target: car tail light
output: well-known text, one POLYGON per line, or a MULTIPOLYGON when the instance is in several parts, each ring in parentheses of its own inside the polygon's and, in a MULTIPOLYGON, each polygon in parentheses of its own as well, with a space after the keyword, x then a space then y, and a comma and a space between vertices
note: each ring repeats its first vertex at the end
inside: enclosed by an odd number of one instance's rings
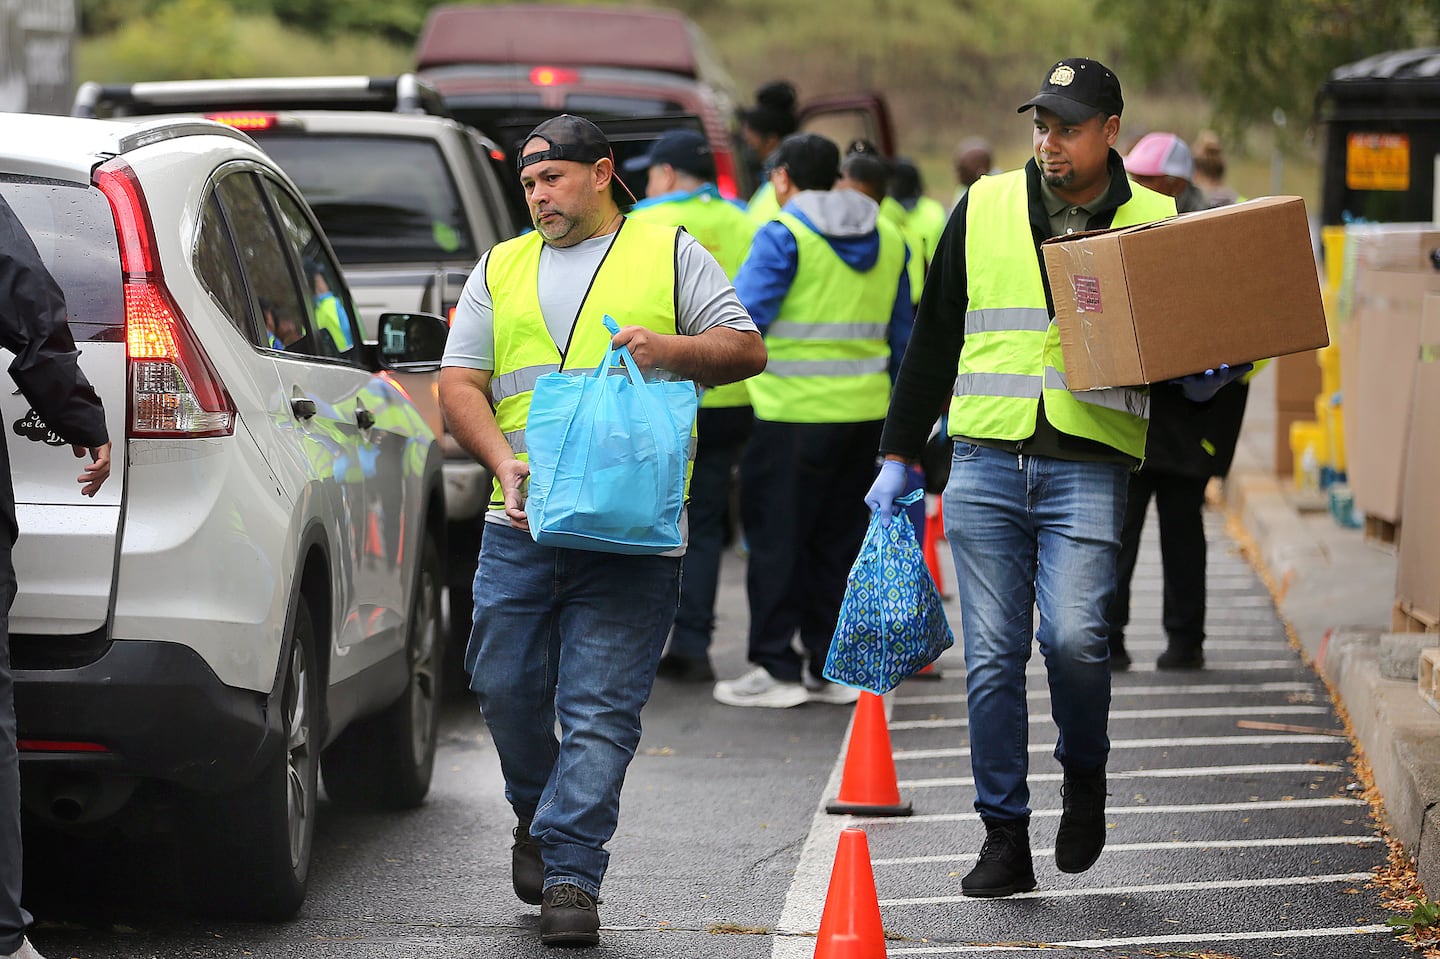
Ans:
POLYGON ((98 167, 93 181, 110 202, 118 235, 125 296, 129 391, 129 436, 186 438, 232 435, 236 417, 234 402, 164 284, 155 248, 152 222, 132 169, 118 158, 98 167))
POLYGON ((98 743, 82 741, 39 740, 33 739, 18 739, 17 744, 18 749, 23 752, 109 752, 109 748, 98 743))
POLYGON ((543 66, 533 67, 530 73, 530 82, 537 86, 550 86, 576 83, 579 78, 578 72, 574 70, 543 66))
POLYGON ((271 113, 239 112, 218 112, 205 114, 206 118, 247 132, 255 132, 269 130, 278 125, 278 115, 271 113))
POLYGON ((716 164, 716 184, 721 195, 729 199, 739 199, 737 183, 735 176, 734 161, 733 155, 728 152, 717 152, 714 156, 716 164))

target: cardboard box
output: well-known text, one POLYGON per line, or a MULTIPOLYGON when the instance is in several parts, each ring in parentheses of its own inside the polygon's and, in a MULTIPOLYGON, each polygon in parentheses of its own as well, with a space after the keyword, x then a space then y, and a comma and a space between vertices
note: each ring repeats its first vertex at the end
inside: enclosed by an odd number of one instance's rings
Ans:
POLYGON ((1342 350, 1353 354, 1347 362, 1342 351, 1342 376, 1350 377, 1343 387, 1348 482, 1358 511, 1390 523, 1402 523, 1407 442, 1423 303, 1428 293, 1440 293, 1440 273, 1361 270, 1355 274, 1355 305, 1351 320, 1340 331, 1342 350))
POLYGON ((1440 232, 1430 223, 1388 223, 1355 225, 1346 228, 1346 248, 1353 244, 1355 270, 1431 272, 1435 269, 1431 255, 1440 250, 1440 232))
POLYGON ((1273 365, 1276 379, 1276 398, 1278 406, 1301 407, 1310 407, 1322 390, 1322 373, 1316 350, 1307 351, 1279 356, 1273 365))
POLYGON ((1051 239, 1042 248, 1059 326, 1069 389, 1079 390, 1157 382, 1213 368, 1322 347, 1329 343, 1305 206, 1300 197, 1268 197, 1134 227, 1051 239))
POLYGON ((1440 476, 1440 295, 1429 294, 1423 300, 1418 361, 1415 366, 1404 480, 1403 511, 1405 518, 1405 535, 1401 537, 1397 561, 1396 597, 1433 620, 1440 619, 1440 484, 1436 484, 1440 476))

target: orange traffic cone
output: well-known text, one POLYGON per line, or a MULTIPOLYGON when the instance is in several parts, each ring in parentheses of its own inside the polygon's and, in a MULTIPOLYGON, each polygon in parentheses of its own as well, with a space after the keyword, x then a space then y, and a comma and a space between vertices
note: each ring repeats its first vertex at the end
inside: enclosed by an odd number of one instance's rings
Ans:
POLYGON ((910 802, 901 803, 882 698, 863 690, 857 700, 839 794, 836 800, 827 804, 827 812, 834 814, 849 814, 869 816, 908 816, 914 813, 910 802))
POLYGON ((947 598, 937 544, 945 538, 943 516, 939 503, 932 514, 927 514, 922 547, 922 554, 927 568, 942 598, 947 598))
POLYGON ((851 827, 842 829, 817 939, 814 959, 886 959, 886 945, 866 836, 863 830, 851 827))
POLYGON ((910 679, 925 680, 938 680, 943 679, 943 674, 936 662, 931 662, 909 677, 910 679))

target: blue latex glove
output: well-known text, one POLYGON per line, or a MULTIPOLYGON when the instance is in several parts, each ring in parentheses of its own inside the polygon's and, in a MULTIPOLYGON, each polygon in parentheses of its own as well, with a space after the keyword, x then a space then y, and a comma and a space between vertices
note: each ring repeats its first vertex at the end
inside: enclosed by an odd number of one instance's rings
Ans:
POLYGON ((872 512, 879 512, 881 526, 888 527, 894 516, 899 510, 896 500, 905 493, 907 482, 907 469, 905 464, 899 461, 886 459, 882 465, 879 473, 864 498, 865 502, 872 512))
POLYGON ((1245 363, 1234 367, 1222 363, 1218 369, 1209 369, 1204 372, 1181 377, 1173 381, 1180 386, 1184 396, 1192 402, 1201 403, 1212 399, 1220 389, 1251 371, 1254 363, 1245 363))

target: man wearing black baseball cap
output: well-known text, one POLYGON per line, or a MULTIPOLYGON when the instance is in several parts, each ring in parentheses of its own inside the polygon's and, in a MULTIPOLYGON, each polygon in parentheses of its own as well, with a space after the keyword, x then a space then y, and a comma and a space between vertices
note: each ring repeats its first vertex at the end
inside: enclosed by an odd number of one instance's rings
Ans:
POLYGON ((610 855, 604 848, 617 827, 621 786, 640 737, 640 711, 647 700, 674 615, 683 549, 664 555, 631 556, 539 546, 531 536, 524 504, 528 465, 526 425, 534 383, 545 371, 594 371, 612 346, 626 346, 645 374, 717 386, 752 375, 765 367, 765 345, 718 263, 690 236, 677 228, 626 220, 617 204, 614 162, 606 136, 589 120, 567 115, 549 119, 532 130, 519 151, 519 173, 536 231, 496 245, 481 258, 462 292, 442 363, 439 398, 452 436, 496 476, 476 573, 474 618, 465 663, 501 762, 508 799, 518 819, 512 850, 512 885, 521 901, 541 906, 540 935, 545 946, 594 946, 599 940, 598 895, 610 855), (623 325, 612 338, 602 323, 607 313, 623 325))
MULTIPOLYGON (((659 663, 658 676, 679 682, 708 683, 716 679, 709 655, 716 620, 715 606, 721 560, 725 544, 733 473, 751 431, 753 415, 746 383, 738 382, 703 391, 697 421, 698 438, 692 473, 688 511, 690 526, 679 604, 667 651, 659 663)), ((750 247, 756 226, 742 207, 722 197, 717 186, 714 156, 709 140, 697 130, 678 128, 663 132, 646 154, 625 163, 626 172, 647 172, 645 196, 628 214, 633 219, 684 228, 714 256, 732 282, 750 247)))
POLYGON ((1115 144, 1124 102, 1114 73, 1094 59, 1068 58, 1047 67, 1038 92, 1018 109, 1032 114, 1034 154, 1023 169, 979 178, 959 202, 938 244, 879 445, 886 462, 865 500, 885 518, 897 509, 894 501, 904 488, 906 464, 918 460, 939 408, 948 401, 948 429, 955 446, 942 510, 956 567, 964 639, 975 802, 987 832, 975 866, 961 881, 965 896, 1001 897, 1036 887, 1029 837, 1028 742, 1025 667, 1036 639, 1045 658, 1053 717, 1060 733, 1055 753, 1064 770, 1063 811, 1055 840, 1055 863, 1062 872, 1083 872, 1103 851, 1110 691, 1106 611, 1114 586, 1128 473, 1145 454, 1148 397, 1143 389, 1070 392, 1040 252, 1041 241, 1056 235, 1153 221, 1176 213, 1171 199, 1129 182, 1115 144))

